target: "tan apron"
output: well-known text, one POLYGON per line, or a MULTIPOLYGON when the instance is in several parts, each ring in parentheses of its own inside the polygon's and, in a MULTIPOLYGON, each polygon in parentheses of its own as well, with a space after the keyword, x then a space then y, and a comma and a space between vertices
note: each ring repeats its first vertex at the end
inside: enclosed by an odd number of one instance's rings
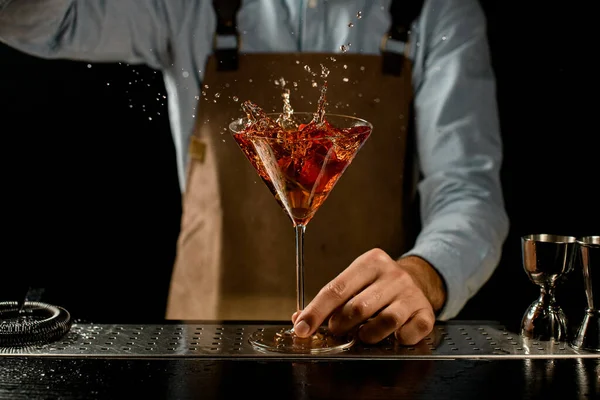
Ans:
POLYGON ((407 43, 410 23, 420 10, 422 0, 392 1, 390 8, 392 19, 389 35, 382 42, 382 55, 332 54, 238 54, 237 49, 219 47, 217 40, 226 36, 238 38, 235 20, 241 2, 214 0, 217 22, 215 53, 207 62, 195 129, 191 140, 186 191, 183 198, 183 215, 168 303, 167 318, 182 320, 288 320, 296 309, 296 290, 294 232, 292 223, 232 138, 228 126, 232 120, 244 116, 240 103, 249 99, 268 112, 282 112, 282 87, 274 83, 283 77, 291 91, 292 106, 296 112, 316 112, 319 95, 321 65, 329 69, 327 113, 352 115, 369 121, 375 126, 372 134, 306 228, 305 243, 305 296, 307 303, 325 285, 348 266, 356 257, 373 248, 381 248, 394 258, 401 256, 412 244, 415 230, 410 228, 414 219, 415 172, 410 130, 412 95, 412 69, 409 57, 388 49, 388 39, 407 43))
POLYGON ((287 320, 295 310, 296 289, 294 239, 292 223, 231 137, 228 126, 231 121, 244 115, 240 107, 242 101, 251 100, 270 113, 282 111, 281 88, 273 82, 283 76, 291 89, 292 107, 297 111, 315 111, 319 93, 310 81, 321 83, 318 73, 315 78, 305 70, 304 65, 319 73, 321 63, 330 69, 327 113, 354 115, 372 122, 374 131, 307 227, 305 239, 305 292, 307 302, 328 282, 347 267, 356 257, 373 248, 381 248, 393 257, 400 257, 413 240, 407 233, 408 218, 404 218, 414 186, 405 180, 411 169, 406 157, 412 96, 410 61, 406 57, 400 76, 382 75, 382 56, 303 54, 264 54, 240 55, 237 71, 217 71, 215 58, 211 57, 208 62, 196 126, 190 149, 190 159, 178 250, 171 286, 167 315, 167 319, 187 319, 287 320))

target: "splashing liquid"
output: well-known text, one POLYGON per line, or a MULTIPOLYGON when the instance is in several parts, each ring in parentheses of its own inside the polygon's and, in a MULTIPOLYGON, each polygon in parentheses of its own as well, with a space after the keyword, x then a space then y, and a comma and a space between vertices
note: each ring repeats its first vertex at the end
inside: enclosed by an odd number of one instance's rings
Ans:
MULTIPOLYGON (((250 101, 246 101, 241 105, 247 117, 246 128, 232 136, 272 193, 280 205, 288 214, 294 224, 306 225, 326 199, 340 177, 371 133, 371 127, 358 125, 345 128, 339 128, 332 125, 326 120, 326 106, 327 81, 323 82, 320 93, 317 109, 310 120, 299 121, 291 106, 289 89, 284 88, 282 96, 284 104, 283 111, 275 121, 259 107, 250 101)), ((322 76, 325 80, 330 72, 322 65, 322 76)))
POLYGON ((285 78, 281 77, 278 82, 282 89, 283 108, 283 112, 279 117, 276 122, 284 129, 294 129, 295 125, 292 120, 293 110, 290 101, 290 89, 285 87, 286 83, 285 78))
POLYGON ((312 123, 318 125, 322 125, 325 121, 325 114, 327 103, 326 99, 327 87, 327 82, 325 81, 320 91, 320 96, 318 102, 317 110, 314 115, 312 123))

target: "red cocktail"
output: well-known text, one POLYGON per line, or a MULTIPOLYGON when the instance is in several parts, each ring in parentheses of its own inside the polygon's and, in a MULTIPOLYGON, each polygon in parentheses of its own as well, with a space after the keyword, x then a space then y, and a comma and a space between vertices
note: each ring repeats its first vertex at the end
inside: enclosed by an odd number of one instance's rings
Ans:
MULTIPOLYGON (((236 142, 292 221, 296 235, 297 303, 297 311, 304 309, 304 271, 303 244, 305 228, 372 132, 372 126, 369 122, 349 116, 327 115, 326 120, 323 113, 310 113, 266 114, 251 102, 246 102, 243 107, 248 117, 231 122, 230 128, 236 142)), ((277 328, 256 332, 249 338, 252 344, 260 350, 299 353, 316 353, 342 350, 352 346, 354 340, 351 336, 335 337, 325 327, 321 327, 315 334, 307 338, 301 338, 295 335, 292 329, 277 328)), ((319 108, 324 108, 324 96, 319 108)))

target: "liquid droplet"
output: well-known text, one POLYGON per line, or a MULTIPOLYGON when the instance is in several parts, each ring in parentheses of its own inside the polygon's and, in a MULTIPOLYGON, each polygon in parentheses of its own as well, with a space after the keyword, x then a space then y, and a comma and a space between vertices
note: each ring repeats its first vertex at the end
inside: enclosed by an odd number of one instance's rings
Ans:
POLYGON ((313 81, 312 83, 312 87, 317 87, 318 86, 317 82, 313 81))
POLYGON ((311 71, 310 67, 307 65, 305 65, 304 68, 304 70, 310 73, 311 71))
POLYGON ((205 84, 204 87, 204 88, 208 89, 209 87, 209 86, 205 84))
POLYGON ((362 12, 360 11, 358 11, 356 15, 357 20, 358 19, 361 19, 362 17, 362 12))
POLYGON ((232 98, 234 102, 238 102, 239 100, 240 99, 236 96, 232 96, 234 97, 232 98))
POLYGON ((328 68, 327 68, 322 64, 320 64, 321 68, 321 78, 326 79, 328 76, 330 72, 328 68))
POLYGON ((344 69, 347 69, 348 67, 345 63, 343 66, 344 69))
POLYGON ((283 112, 276 121, 280 126, 285 127, 289 125, 293 125, 292 119, 292 115, 294 111, 291 106, 290 99, 290 89, 285 87, 287 83, 282 76, 278 81, 278 85, 280 85, 283 91, 281 95, 283 102, 283 112))
POLYGON ((446 36, 442 36, 442 40, 444 41, 448 38, 446 36))
POLYGON ((348 82, 349 80, 349 78, 345 77, 343 78, 343 82, 348 82))
POLYGON ((354 25, 351 21, 349 24, 348 22, 348 27, 351 28, 355 27, 354 26, 354 25))
POLYGON ((343 53, 347 52, 347 47, 345 45, 341 45, 340 48, 340 49, 342 52, 343 53))
POLYGON ((216 93, 215 93, 214 97, 217 98, 221 97, 220 96, 220 93, 218 92, 216 93))

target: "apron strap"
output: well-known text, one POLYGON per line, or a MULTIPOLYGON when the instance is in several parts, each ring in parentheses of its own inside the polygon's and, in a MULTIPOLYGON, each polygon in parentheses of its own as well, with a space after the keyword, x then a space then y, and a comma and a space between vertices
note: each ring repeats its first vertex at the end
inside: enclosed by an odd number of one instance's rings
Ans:
MULTIPOLYGON (((383 74, 387 74, 397 76, 401 75, 405 59, 410 53, 410 32, 413 22, 420 14, 425 0, 392 0, 390 7, 391 22, 390 29, 382 42, 382 62, 383 74)), ((414 105, 411 101, 410 108, 410 115, 406 147, 405 164, 405 173, 403 183, 403 188, 405 200, 403 204, 403 213, 407 240, 406 245, 411 248, 421 228, 420 218, 419 195, 417 189, 417 185, 421 177, 416 152, 415 122, 413 117, 414 113, 414 105)))
POLYGON ((390 5, 391 25, 388 32, 382 41, 383 73, 397 76, 401 75, 404 58, 408 53, 409 47, 410 28, 413 22, 420 13, 423 6, 424 0, 392 0, 390 5), (403 49, 403 51, 398 51, 398 49, 403 49))
POLYGON ((213 0, 213 5, 217 18, 217 24, 216 33, 214 39, 214 54, 217 59, 217 69, 220 71, 229 71, 238 69, 238 52, 240 45, 240 36, 237 27, 237 14, 241 5, 241 0, 213 0))

